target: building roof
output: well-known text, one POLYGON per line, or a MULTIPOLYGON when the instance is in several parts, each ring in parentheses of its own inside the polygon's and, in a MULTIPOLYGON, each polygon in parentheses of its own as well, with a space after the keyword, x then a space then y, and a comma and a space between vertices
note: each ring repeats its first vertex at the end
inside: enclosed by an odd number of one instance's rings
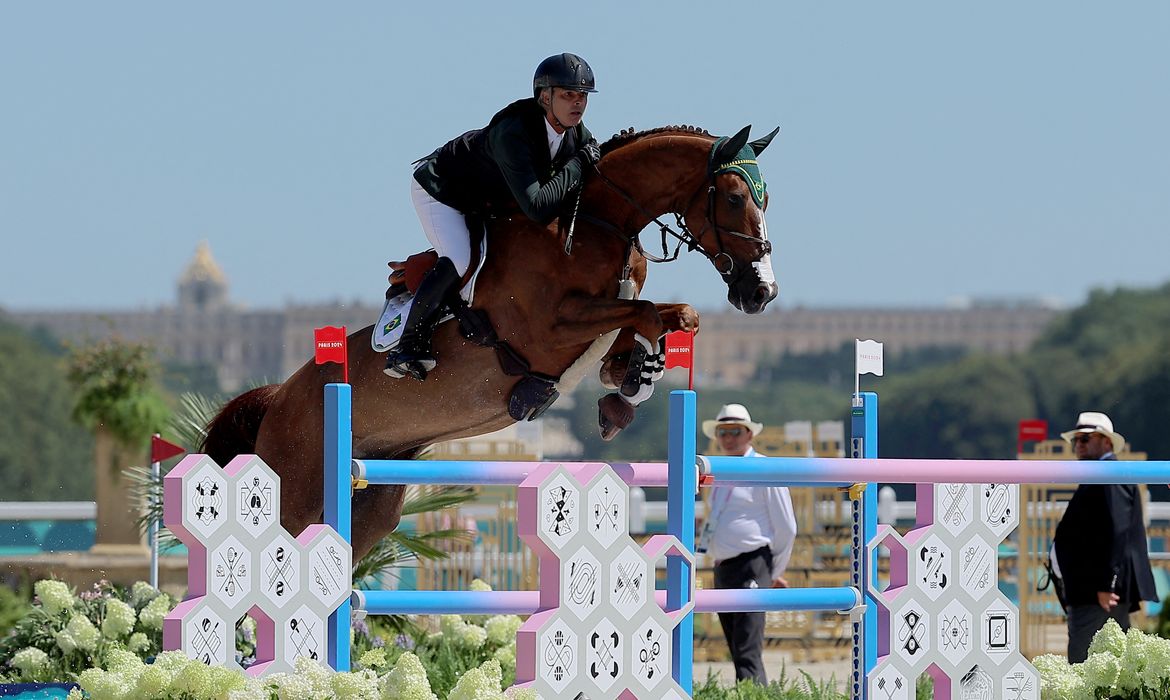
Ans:
POLYGON ((207 240, 199 241, 194 257, 180 277, 179 281, 180 285, 192 282, 212 282, 222 285, 226 285, 226 277, 218 263, 214 260, 207 240))

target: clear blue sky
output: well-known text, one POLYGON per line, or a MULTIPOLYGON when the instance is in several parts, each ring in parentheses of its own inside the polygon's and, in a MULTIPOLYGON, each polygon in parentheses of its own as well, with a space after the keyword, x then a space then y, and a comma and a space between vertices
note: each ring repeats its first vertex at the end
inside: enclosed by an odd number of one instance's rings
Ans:
MULTIPOLYGON (((773 198, 768 217, 783 305, 940 304, 960 296, 1045 296, 1075 304, 1091 287, 1158 284, 1170 277, 1170 2, 653 3, 645 2, 507 3, 398 2, 2 3, 0 22, 0 308, 108 308, 154 306, 173 301, 175 277, 204 238, 228 274, 234 299, 258 308, 299 301, 381 299, 386 260, 426 247, 408 197, 409 162, 466 129, 482 126, 498 107, 529 92, 532 69, 544 56, 568 49, 587 57, 599 80, 585 120, 601 138, 623 128, 689 123, 727 134, 750 122, 758 134, 779 124, 783 132, 761 159, 773 198), (868 289, 855 281, 873 272, 868 289)), ((719 278, 700 257, 652 268, 648 298, 688 301, 701 308, 728 308, 719 278)))

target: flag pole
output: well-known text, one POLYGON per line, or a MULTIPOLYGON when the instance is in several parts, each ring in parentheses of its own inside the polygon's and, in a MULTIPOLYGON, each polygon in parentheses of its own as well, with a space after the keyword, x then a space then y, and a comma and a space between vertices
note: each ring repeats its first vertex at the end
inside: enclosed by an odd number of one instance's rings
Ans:
POLYGON ((692 356, 688 369, 688 390, 693 391, 694 385, 694 367, 695 363, 693 355, 694 353, 694 330, 689 330, 690 337, 690 341, 692 356))
MULTIPOLYGON (((159 518, 151 518, 149 529, 149 535, 151 551, 150 570, 150 584, 152 588, 158 589, 159 552, 158 547, 159 518)), ((158 507, 158 494, 161 466, 160 461, 152 461, 151 472, 152 488, 150 498, 152 512, 158 507)), ((161 434, 156 433, 152 436, 156 439, 161 439, 161 434)))
POLYGON ((859 407, 862 405, 859 385, 860 379, 860 369, 859 365, 860 361, 860 339, 855 339, 855 391, 853 395, 853 407, 859 407))

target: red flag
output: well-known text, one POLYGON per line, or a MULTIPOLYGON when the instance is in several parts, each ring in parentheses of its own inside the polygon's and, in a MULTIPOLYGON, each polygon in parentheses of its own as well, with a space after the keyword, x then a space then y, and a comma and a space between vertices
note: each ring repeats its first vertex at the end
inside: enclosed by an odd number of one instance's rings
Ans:
POLYGON ((693 331, 675 331, 667 334, 665 342, 665 369, 670 369, 676 367, 684 367, 689 368, 693 367, 693 346, 694 336, 693 331))
POLYGON ((1023 454, 1023 447, 1025 442, 1034 441, 1039 442, 1047 439, 1048 427, 1047 420, 1035 419, 1028 420, 1020 420, 1018 425, 1017 448, 1017 454, 1023 454))
POLYGON ((160 462, 186 452, 184 448, 169 442, 157 436, 152 436, 151 443, 151 463, 160 462))
POLYGON ((348 383, 347 349, 346 328, 326 326, 314 330, 315 350, 315 364, 337 363, 342 365, 344 382, 348 383))
POLYGON ((693 355, 694 339, 694 330, 690 331, 676 331, 665 334, 665 358, 664 369, 669 369, 675 367, 683 367, 688 368, 688 389, 693 390, 694 382, 694 359, 693 355))

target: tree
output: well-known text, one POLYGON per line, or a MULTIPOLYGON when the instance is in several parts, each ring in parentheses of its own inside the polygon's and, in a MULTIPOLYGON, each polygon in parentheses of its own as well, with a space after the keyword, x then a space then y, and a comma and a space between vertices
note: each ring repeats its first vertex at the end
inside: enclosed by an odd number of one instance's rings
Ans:
POLYGON ((72 398, 63 363, 64 349, 52 339, 26 332, 12 325, 0 321, 0 429, 0 488, 5 500, 87 500, 93 497, 93 473, 89 465, 93 447, 91 435, 71 420, 72 398))
POLYGON ((97 527, 95 546, 118 545, 136 545, 142 541, 135 526, 137 510, 129 484, 123 479, 122 470, 143 461, 150 434, 163 428, 168 411, 152 381, 157 369, 149 346, 112 338, 74 350, 70 358, 69 378, 78 395, 73 417, 94 432, 95 479, 97 499, 97 527))
POLYGON ((1023 369, 1011 359, 991 356, 972 356, 953 364, 929 369, 903 377, 890 379, 882 391, 879 412, 879 452, 882 457, 972 459, 1009 459, 1014 457, 1017 420, 1035 416, 1036 406, 1023 369))

